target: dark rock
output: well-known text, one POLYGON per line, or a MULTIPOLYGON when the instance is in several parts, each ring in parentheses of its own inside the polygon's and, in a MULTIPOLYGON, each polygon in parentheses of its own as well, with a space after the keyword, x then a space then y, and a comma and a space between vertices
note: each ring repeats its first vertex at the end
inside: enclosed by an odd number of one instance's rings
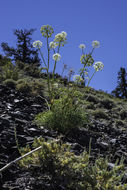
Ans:
POLYGON ((109 147, 108 143, 104 142, 100 142, 99 144, 103 149, 107 150, 109 147))

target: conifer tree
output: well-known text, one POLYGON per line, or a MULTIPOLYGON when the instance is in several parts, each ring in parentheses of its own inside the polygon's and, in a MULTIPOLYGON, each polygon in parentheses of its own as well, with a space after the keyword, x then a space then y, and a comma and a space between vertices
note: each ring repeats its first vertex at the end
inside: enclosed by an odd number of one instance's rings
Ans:
POLYGON ((115 90, 112 91, 112 94, 116 96, 116 97, 127 98, 127 74, 125 68, 122 68, 121 66, 119 73, 118 71, 117 84, 117 88, 116 86, 115 90))
POLYGON ((19 69, 24 70, 26 74, 32 76, 37 77, 39 76, 41 72, 40 65, 40 60, 38 54, 38 50, 35 50, 35 48, 33 48, 31 35, 32 35, 35 30, 36 29, 32 29, 28 30, 26 29, 22 30, 16 29, 18 30, 14 30, 14 35, 16 36, 17 40, 16 44, 16 48, 12 47, 9 46, 8 43, 3 42, 2 44, 1 42, 1 46, 7 58, 11 58, 12 61, 14 61, 15 65, 18 66, 19 69))
POLYGON ((34 47, 33 49, 32 42, 32 38, 30 37, 33 33, 36 30, 34 29, 29 29, 31 30, 23 29, 25 30, 20 29, 22 30, 16 29, 18 30, 14 30, 14 35, 16 36, 17 40, 16 46, 17 46, 16 48, 12 47, 9 46, 8 43, 3 42, 2 44, 1 42, 1 46, 6 56, 10 58, 16 62, 17 61, 21 61, 21 62, 30 64, 31 63, 39 63, 40 61, 39 57, 38 56, 37 49, 36 51, 34 47))

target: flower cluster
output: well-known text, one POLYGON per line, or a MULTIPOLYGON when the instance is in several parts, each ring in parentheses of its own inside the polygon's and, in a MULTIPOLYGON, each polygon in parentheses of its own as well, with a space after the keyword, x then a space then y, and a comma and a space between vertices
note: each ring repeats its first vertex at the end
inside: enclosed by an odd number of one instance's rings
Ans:
POLYGON ((60 33, 59 33, 56 35, 55 36, 54 42, 58 43, 62 43, 61 44, 63 47, 66 42, 66 39, 67 33, 63 31, 60 33))
POLYGON ((83 66, 89 66, 93 65, 94 61, 94 59, 93 59, 91 54, 86 54, 84 55, 85 54, 81 55, 80 60, 81 63, 85 65, 83 66))
POLYGON ((100 46, 100 42, 95 40, 95 41, 92 42, 92 47, 95 48, 99 48, 100 46))
POLYGON ((34 42, 33 43, 33 47, 38 48, 40 49, 42 46, 42 42, 38 40, 34 42))
POLYGON ((59 53, 55 53, 54 55, 53 53, 53 58, 56 62, 60 60, 61 58, 60 54, 59 53))
POLYGON ((80 44, 79 47, 81 49, 85 49, 86 48, 85 44, 80 44))
POLYGON ((52 41, 52 43, 51 41, 49 45, 50 49, 55 49, 57 45, 56 43, 52 41))
POLYGON ((75 83, 80 84, 82 81, 83 83, 83 80, 81 76, 79 75, 74 75, 73 80, 75 83))
POLYGON ((53 28, 51 27, 53 26, 47 25, 43 25, 40 30, 40 32, 43 34, 41 35, 48 38, 51 37, 54 32, 53 28))
POLYGON ((96 62, 93 66, 96 71, 102 70, 104 66, 102 62, 96 62))

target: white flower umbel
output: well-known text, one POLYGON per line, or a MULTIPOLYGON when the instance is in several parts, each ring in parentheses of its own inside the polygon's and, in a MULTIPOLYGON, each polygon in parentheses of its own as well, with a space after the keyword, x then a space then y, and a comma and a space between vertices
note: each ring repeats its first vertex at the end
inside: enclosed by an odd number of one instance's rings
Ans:
POLYGON ((33 42, 33 47, 38 48, 40 49, 42 46, 42 42, 38 40, 33 42))
POLYGON ((66 40, 67 33, 63 31, 62 32, 57 34, 56 36, 55 34, 55 38, 54 41, 57 42, 62 42, 66 40))
POLYGON ((65 39, 67 37, 67 33, 64 31, 61 32, 61 33, 65 39))
POLYGON ((81 49, 85 49, 86 48, 85 44, 80 44, 79 47, 81 49))
POLYGON ((104 66, 105 65, 101 62, 96 62, 93 66, 96 72, 97 71, 102 70, 104 66))
POLYGON ((59 53, 55 53, 54 55, 53 53, 53 58, 55 61, 59 61, 61 59, 61 55, 59 53))
POLYGON ((50 49, 55 49, 57 45, 56 44, 56 43, 52 41, 52 43, 51 41, 49 45, 50 49))
POLYGON ((100 42, 96 40, 92 42, 92 47, 95 48, 99 48, 100 46, 100 42))
POLYGON ((74 75, 73 80, 75 83, 80 84, 82 81, 83 83, 83 78, 79 75, 74 75))

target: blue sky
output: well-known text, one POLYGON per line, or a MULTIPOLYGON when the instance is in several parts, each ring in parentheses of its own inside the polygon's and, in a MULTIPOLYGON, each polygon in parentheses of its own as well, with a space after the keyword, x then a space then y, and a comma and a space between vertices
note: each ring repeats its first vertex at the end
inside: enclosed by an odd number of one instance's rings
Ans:
MULTIPOLYGON (((0 13, 1 22, 0 37, 0 42, 7 42, 11 46, 15 46, 16 40, 15 36, 13 34, 13 29, 24 29, 37 28, 33 36, 33 40, 41 40, 44 44, 44 40, 41 35, 40 31, 40 27, 47 24, 52 25, 55 31, 54 35, 62 31, 67 31, 67 39, 68 43, 63 48, 61 52, 62 57, 61 61, 57 65, 57 70, 60 74, 62 67, 63 62, 68 65, 69 68, 74 68, 76 74, 78 74, 79 69, 82 67, 80 60, 81 52, 79 48, 78 49, 79 44, 84 43, 86 46, 85 52, 89 53, 88 52, 92 49, 91 44, 94 39, 100 41, 100 48, 96 49, 93 55, 95 61, 102 61, 104 64, 104 70, 97 73, 90 85, 92 87, 96 89, 101 89, 105 91, 110 92, 116 87, 117 83, 117 74, 121 66, 126 68, 127 60, 127 0, 1 0, 0 3, 1 10, 0 13)), ((0 53, 2 53, 2 49, 0 47, 0 53)), ((44 51, 44 46, 42 50, 44 51)))

